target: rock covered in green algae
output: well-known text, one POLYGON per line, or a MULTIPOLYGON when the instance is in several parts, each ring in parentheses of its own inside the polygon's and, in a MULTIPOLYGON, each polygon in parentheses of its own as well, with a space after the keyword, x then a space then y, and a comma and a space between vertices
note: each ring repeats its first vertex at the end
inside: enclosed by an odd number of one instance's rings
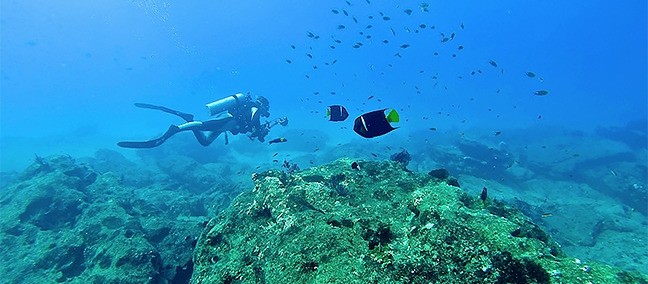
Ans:
POLYGON ((398 164, 390 162, 360 162, 360 170, 352 170, 350 160, 341 160, 327 166, 313 168, 291 175, 275 171, 254 175, 255 189, 240 195, 226 211, 209 222, 195 249, 193 283, 552 283, 631 283, 635 281, 646 281, 647 277, 632 274, 594 263, 585 264, 563 256, 547 235, 522 215, 498 202, 483 203, 456 188, 424 175, 405 172, 398 164))
MULTIPOLYGON (((183 277, 188 280, 190 269, 194 238, 200 233, 207 212, 204 203, 210 196, 197 195, 161 184, 146 183, 146 186, 135 188, 124 185, 124 178, 110 171, 113 166, 102 167, 106 173, 97 173, 91 166, 79 163, 69 156, 55 156, 46 158, 38 158, 21 176, 17 181, 0 191, 0 249, 6 253, 0 260, 0 272, 4 277, 1 283, 166 283, 183 277), (183 271, 182 267, 188 267, 188 271, 183 271)), ((218 203, 217 193, 213 193, 212 204, 218 203)), ((141 185, 147 179, 141 179, 141 185)))

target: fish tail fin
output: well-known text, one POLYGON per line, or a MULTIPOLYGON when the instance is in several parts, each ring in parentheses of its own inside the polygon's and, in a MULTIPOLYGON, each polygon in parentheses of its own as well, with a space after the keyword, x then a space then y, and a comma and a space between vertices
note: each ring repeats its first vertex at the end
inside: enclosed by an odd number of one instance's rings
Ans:
POLYGON ((326 109, 326 115, 327 117, 331 115, 331 108, 330 107, 326 109))
POLYGON ((397 110, 393 109, 387 114, 386 118, 388 122, 399 122, 399 114, 395 111, 397 110))

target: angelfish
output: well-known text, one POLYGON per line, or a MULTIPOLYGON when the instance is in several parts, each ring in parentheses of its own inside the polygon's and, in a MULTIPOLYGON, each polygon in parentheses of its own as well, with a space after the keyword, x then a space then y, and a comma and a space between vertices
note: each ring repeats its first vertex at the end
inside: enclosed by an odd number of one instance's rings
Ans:
POLYGON ((365 138, 371 138, 383 135, 388 133, 398 128, 393 127, 390 123, 395 122, 399 122, 399 114, 393 109, 390 110, 388 114, 384 114, 387 109, 378 110, 366 113, 356 118, 354 122, 354 131, 361 136, 365 138))
POLYGON ((326 111, 326 115, 329 117, 329 121, 343 121, 347 119, 349 115, 345 107, 341 105, 332 105, 328 107, 326 111))

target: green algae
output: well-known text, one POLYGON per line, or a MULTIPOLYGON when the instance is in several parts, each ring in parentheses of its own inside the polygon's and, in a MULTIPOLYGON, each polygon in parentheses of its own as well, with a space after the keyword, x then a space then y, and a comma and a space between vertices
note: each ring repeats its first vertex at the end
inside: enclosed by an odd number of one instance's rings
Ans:
POLYGON ((390 162, 360 162, 360 170, 351 169, 351 160, 341 160, 326 166, 313 168, 290 175, 275 170, 254 175, 255 188, 239 196, 226 211, 209 222, 195 249, 193 283, 589 283, 639 283, 648 279, 645 275, 634 274, 596 263, 582 263, 578 260, 564 256, 559 247, 549 236, 516 210, 495 201, 484 203, 465 194, 462 190, 425 175, 405 171, 400 165, 390 162))

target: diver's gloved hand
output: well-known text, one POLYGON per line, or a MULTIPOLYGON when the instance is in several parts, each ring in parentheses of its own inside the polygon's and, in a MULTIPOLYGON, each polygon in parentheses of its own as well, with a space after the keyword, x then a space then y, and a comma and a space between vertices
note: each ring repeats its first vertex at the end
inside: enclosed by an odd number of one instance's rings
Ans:
POLYGON ((278 124, 282 125, 283 126, 287 126, 288 124, 288 119, 287 117, 283 117, 278 120, 278 124))

